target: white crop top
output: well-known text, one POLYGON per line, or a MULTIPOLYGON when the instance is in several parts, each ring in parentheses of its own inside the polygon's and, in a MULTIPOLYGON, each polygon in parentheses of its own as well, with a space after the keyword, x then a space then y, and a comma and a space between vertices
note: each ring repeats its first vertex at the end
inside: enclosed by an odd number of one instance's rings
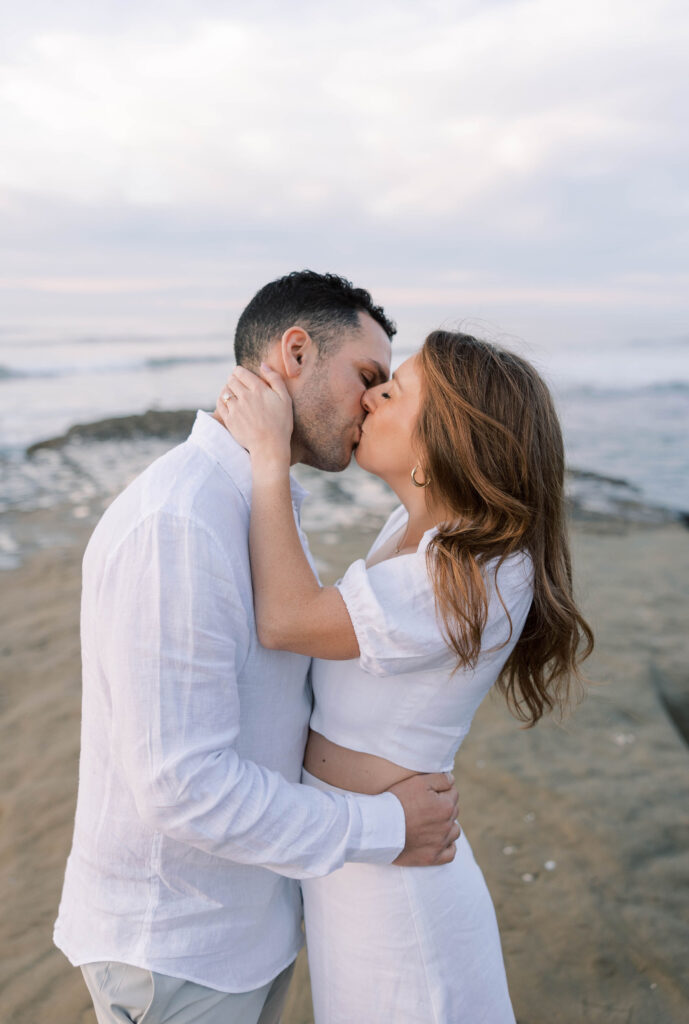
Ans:
MULTIPOLYGON (((453 673, 457 659, 444 637, 436 612, 431 582, 426 567, 426 548, 436 529, 426 531, 416 552, 388 559, 367 568, 364 558, 355 561, 336 584, 348 609, 359 644, 360 658, 349 661, 312 660, 314 703, 310 727, 340 746, 382 757, 410 770, 428 772, 452 770, 456 751, 469 730, 475 712, 497 678, 521 634, 532 600, 532 562, 527 552, 511 556, 501 566, 498 575, 499 591, 512 619, 512 637, 505 646, 491 651, 509 636, 509 621, 495 589, 494 561, 486 566, 489 604, 481 651, 475 669, 461 668, 453 673)), ((368 558, 407 521, 407 511, 400 505, 388 520, 368 553, 368 558)))

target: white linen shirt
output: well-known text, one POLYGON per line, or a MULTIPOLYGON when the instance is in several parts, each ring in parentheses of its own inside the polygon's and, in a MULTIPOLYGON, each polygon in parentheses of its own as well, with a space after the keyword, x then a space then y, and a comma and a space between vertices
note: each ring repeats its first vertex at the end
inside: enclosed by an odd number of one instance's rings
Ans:
MULTIPOLYGON (((82 740, 75 830, 53 939, 74 965, 112 959, 230 992, 250 991, 272 979, 293 960, 303 943, 298 879, 328 874, 347 860, 389 864, 404 847, 404 812, 393 794, 339 796, 298 784, 312 703, 305 656, 263 649, 256 638, 248 546, 251 487, 250 457, 220 424, 200 411, 188 440, 155 462, 114 501, 96 528, 84 556, 81 625, 83 672, 82 740)), ((293 479, 292 492, 296 519, 305 492, 293 479)))

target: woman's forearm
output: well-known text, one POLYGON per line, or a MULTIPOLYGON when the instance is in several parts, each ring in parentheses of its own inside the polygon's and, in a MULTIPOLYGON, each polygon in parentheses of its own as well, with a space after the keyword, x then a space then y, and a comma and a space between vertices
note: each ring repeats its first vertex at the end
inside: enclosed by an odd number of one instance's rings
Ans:
POLYGON ((250 547, 257 631, 260 642, 266 647, 314 656, 341 659, 359 657, 359 645, 346 605, 336 587, 321 587, 305 555, 293 512, 289 473, 293 420, 292 401, 280 375, 262 363, 263 381, 244 367, 236 367, 216 407, 216 413, 235 438, 250 454, 253 478, 250 547))
POLYGON ((321 589, 304 552, 297 528, 293 511, 288 464, 284 461, 252 460, 253 481, 250 533, 250 548, 256 620, 259 639, 265 646, 289 649, 301 624, 308 618, 310 606, 317 600, 321 589))

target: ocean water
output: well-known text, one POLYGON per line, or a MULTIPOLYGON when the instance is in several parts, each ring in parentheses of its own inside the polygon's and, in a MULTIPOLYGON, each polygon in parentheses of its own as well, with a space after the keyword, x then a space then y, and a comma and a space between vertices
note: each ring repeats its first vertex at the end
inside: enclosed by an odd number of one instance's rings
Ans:
MULTIPOLYGON (((14 567, 29 550, 69 539, 55 533, 55 516, 47 530, 45 510, 61 507, 64 521, 95 520, 112 496, 152 460, 184 436, 188 419, 160 437, 140 433, 132 438, 130 416, 148 411, 211 408, 233 361, 227 335, 53 335, 6 330, 0 336, 0 568, 14 567), (27 454, 29 446, 64 434, 69 428, 106 419, 113 420, 95 442, 78 433, 68 444, 27 454)), ((533 360, 550 383, 563 424, 572 498, 591 514, 612 512, 634 520, 689 511, 689 337, 664 340, 632 340, 623 345, 521 351, 533 360)), ((299 470, 313 497, 305 508, 305 526, 319 529, 362 522, 362 516, 379 517, 394 501, 386 487, 353 466, 342 475, 330 477, 299 470)), ((417 348, 396 338, 393 365, 417 348)))

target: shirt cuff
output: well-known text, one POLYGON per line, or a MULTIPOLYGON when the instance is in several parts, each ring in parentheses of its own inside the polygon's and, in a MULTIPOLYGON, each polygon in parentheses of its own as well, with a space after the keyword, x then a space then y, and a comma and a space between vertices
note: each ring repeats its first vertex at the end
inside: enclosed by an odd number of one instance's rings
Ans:
POLYGON ((374 796, 347 794, 347 798, 352 804, 350 840, 346 856, 346 861, 385 864, 391 864, 403 850, 406 842, 406 822, 402 804, 393 793, 384 793, 374 796))

